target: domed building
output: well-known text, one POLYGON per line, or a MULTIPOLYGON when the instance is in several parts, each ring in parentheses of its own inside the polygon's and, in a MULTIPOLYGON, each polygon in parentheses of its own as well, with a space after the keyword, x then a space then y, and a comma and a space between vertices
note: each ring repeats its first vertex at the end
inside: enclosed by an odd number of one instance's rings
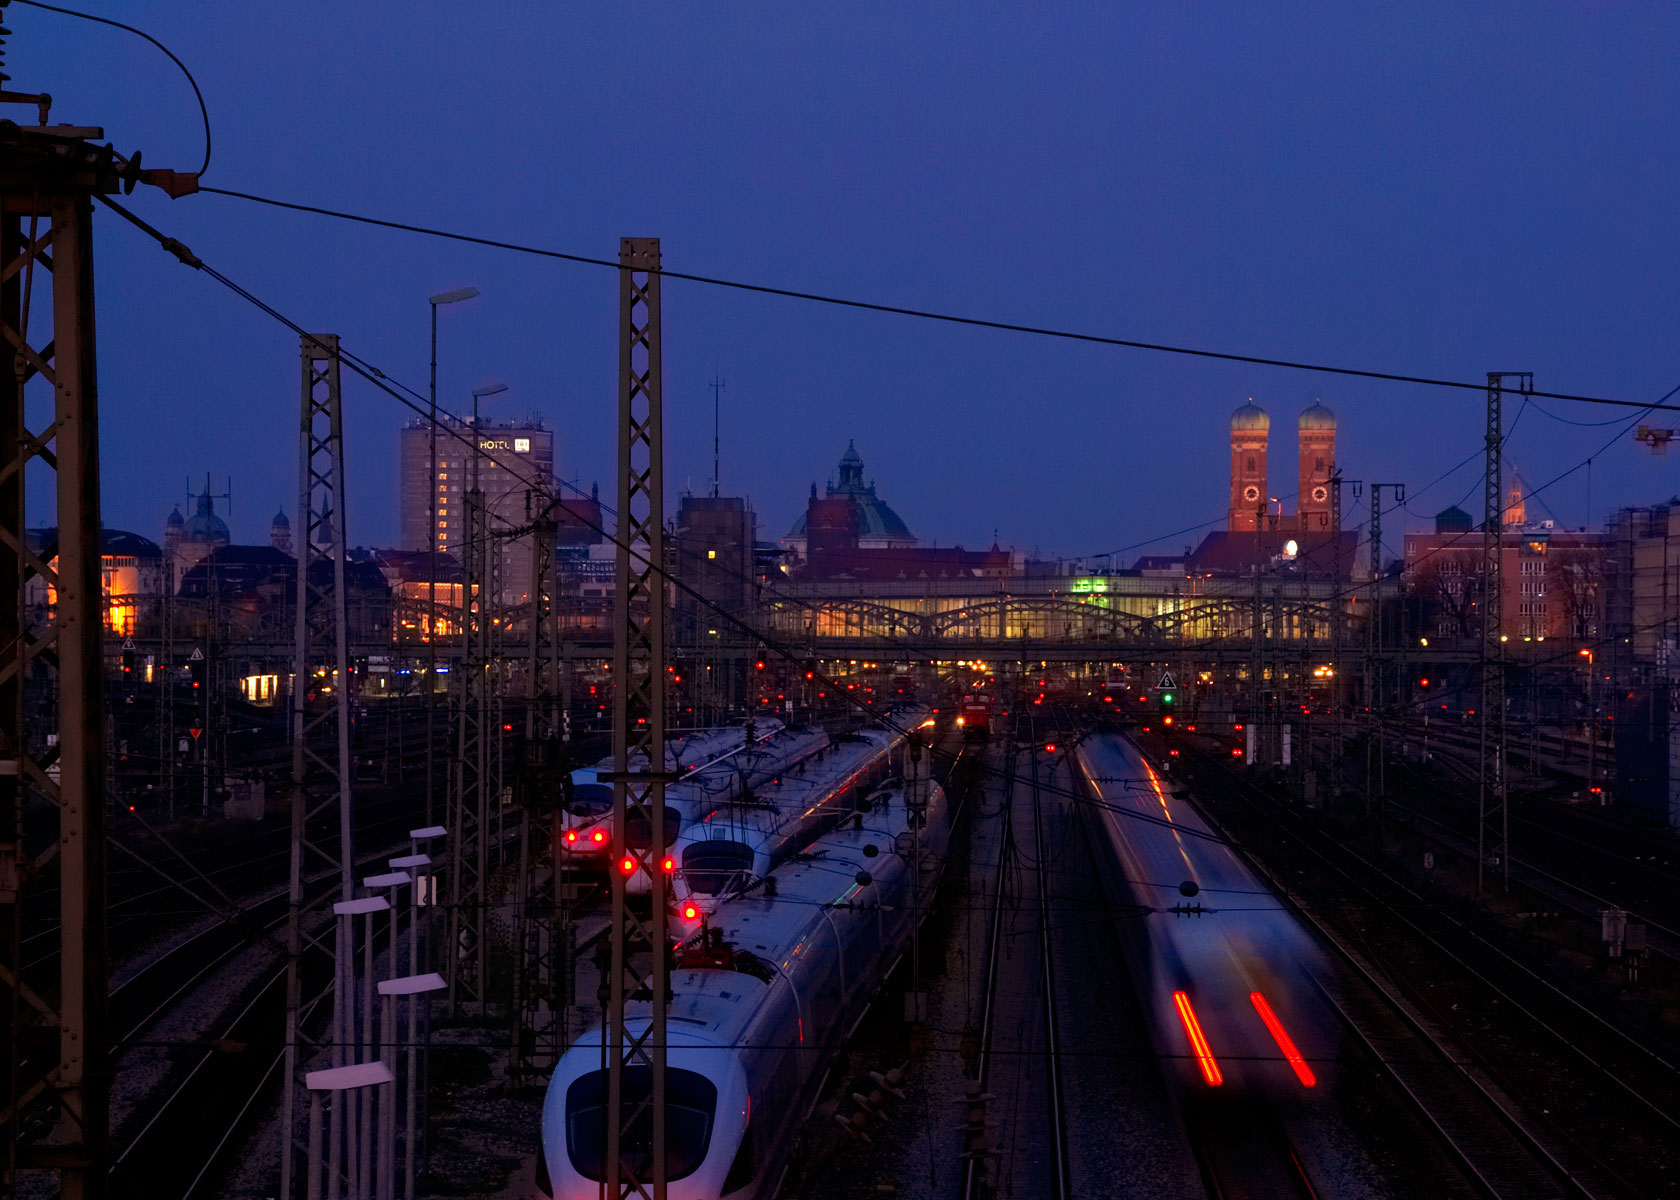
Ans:
MULTIPOLYGON (((855 517, 856 549, 910 548, 918 545, 919 540, 895 511, 878 497, 874 481, 865 482, 863 460, 850 439, 838 465, 838 481, 829 483, 826 489, 827 509, 848 508, 855 517)), ((810 507, 799 517, 783 540, 783 545, 803 557, 808 557, 810 507)), ((813 482, 810 498, 811 506, 821 504, 813 482)))
POLYGON ((211 481, 207 474, 205 488, 196 498, 196 509, 191 517, 183 518, 177 507, 166 521, 164 549, 169 562, 172 589, 178 589, 183 575, 195 565, 214 552, 231 544, 231 534, 225 522, 215 514, 213 500, 210 494, 211 481))
POLYGON ((291 554, 293 547, 292 535, 289 520, 282 509, 277 512, 271 523, 270 538, 270 544, 272 548, 286 554, 291 554))

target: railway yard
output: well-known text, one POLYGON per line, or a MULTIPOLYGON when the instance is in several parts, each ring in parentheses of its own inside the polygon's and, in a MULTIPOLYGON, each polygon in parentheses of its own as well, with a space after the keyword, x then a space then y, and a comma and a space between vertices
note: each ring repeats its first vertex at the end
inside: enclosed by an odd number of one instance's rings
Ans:
MULTIPOLYGON (((1115 728, 1088 709, 1062 703, 996 722, 990 740, 965 742, 954 725, 938 731, 933 772, 948 794, 952 843, 914 940, 886 966, 877 993, 821 1068, 782 1170, 780 1194, 817 1197, 1330 1196, 1658 1197, 1670 1193, 1680 1161, 1673 855, 1600 810, 1555 802, 1522 806, 1510 892, 1477 902, 1461 783, 1439 765, 1387 764, 1381 813, 1354 803, 1311 808, 1288 802, 1231 756, 1228 734, 1115 728), (1628 910, 1650 929, 1643 955, 1612 961, 1597 942, 1602 908, 1628 910)), ((110 991, 120 1073, 113 1097, 113 1185, 141 1195, 266 1196, 262 1159, 276 1134, 277 1021, 283 1004, 286 836, 270 825, 154 825, 134 813, 112 874, 112 932, 123 946, 110 991)), ((541 1090, 514 1086, 507 1069, 505 1011, 429 1025, 429 1130, 417 1195, 541 1195, 541 1090)), ((597 1024, 608 892, 593 869, 569 872, 574 955, 565 1036, 576 1039, 597 1024)), ((368 787, 357 818, 362 874, 411 849, 412 789, 368 787)), ((322 1004, 329 981, 316 975, 305 1011, 322 1004)))

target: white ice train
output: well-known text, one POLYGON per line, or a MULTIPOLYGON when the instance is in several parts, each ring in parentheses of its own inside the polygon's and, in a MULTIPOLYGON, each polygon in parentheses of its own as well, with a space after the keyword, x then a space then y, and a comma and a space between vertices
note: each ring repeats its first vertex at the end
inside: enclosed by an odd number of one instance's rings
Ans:
POLYGON ((1119 912, 1136 905, 1155 910, 1149 916, 1125 916, 1118 922, 1137 978, 1140 997, 1169 1080, 1178 1089, 1199 1092, 1212 1088, 1303 1098, 1318 1086, 1339 1049, 1340 1025, 1312 979, 1331 970, 1316 942, 1241 856, 1212 832, 1188 801, 1173 795, 1170 778, 1161 777, 1128 741, 1114 734, 1087 737, 1076 750, 1079 767, 1102 803, 1093 807, 1096 842, 1105 857, 1103 876, 1119 912), (1195 884, 1193 897, 1180 891, 1184 882, 1195 884), (1174 905, 1191 910, 1174 915, 1174 905))
POLYGON ((674 894, 677 901, 691 901, 708 912, 723 897, 752 885, 854 811, 873 789, 900 771, 897 756, 904 746, 907 731, 921 724, 925 711, 905 711, 892 714, 889 727, 836 738, 825 751, 804 760, 771 783, 719 806, 683 829, 670 855, 675 865, 674 894))
MULTIPOLYGON (((614 769, 610 756, 591 767, 572 771, 572 794, 558 835, 561 850, 573 856, 602 856, 611 848, 610 818, 613 800, 612 786, 600 778, 614 769)), ((667 739, 665 757, 667 771, 687 771, 691 776, 735 759, 753 748, 772 742, 784 731, 781 721, 772 719, 694 731, 667 739)), ((632 770, 645 765, 645 758, 639 754, 632 759, 632 770)))
MULTIPOLYGON (((664 837, 660 840, 666 871, 673 871, 675 862, 670 853, 684 829, 691 827, 717 808, 770 785, 800 763, 824 750, 830 739, 824 731, 783 729, 775 736, 719 760, 670 785, 666 788, 664 837)), ((626 828, 626 843, 640 850, 653 843, 645 822, 632 817, 626 828)), ((634 894, 646 894, 650 885, 649 876, 637 872, 627 880, 627 887, 634 894)))
MULTIPOLYGON (((917 916, 926 912, 944 860, 949 836, 946 797, 932 784, 925 805, 913 814, 901 785, 878 790, 858 816, 818 839, 803 856, 774 870, 763 888, 724 900, 705 928, 685 942, 671 976, 672 999, 667 1011, 666 1160, 669 1200, 743 1200, 774 1195, 837 1049, 855 1028, 877 990, 907 949, 917 916)), ((552 1076, 544 1107, 541 1137, 544 1176, 554 1197, 595 1196, 606 1173, 607 1076, 602 1066, 602 1032, 599 1025, 565 1053, 552 1076)), ((651 1163, 651 1118, 646 1116, 624 1133, 620 1157, 645 1178, 651 1163)), ((626 1112, 646 1102, 652 1079, 646 1069, 630 1069, 624 1079, 626 1112)), ((645 1031, 650 1019, 648 1004, 638 1003, 626 1021, 632 1037, 645 1031)))

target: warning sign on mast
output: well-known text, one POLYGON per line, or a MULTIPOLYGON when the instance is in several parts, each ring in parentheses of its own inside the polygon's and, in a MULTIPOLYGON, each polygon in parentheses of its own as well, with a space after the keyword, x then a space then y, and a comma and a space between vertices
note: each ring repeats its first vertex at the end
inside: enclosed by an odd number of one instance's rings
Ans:
POLYGON ((1163 673, 1158 684, 1156 685, 1158 690, 1167 690, 1176 689, 1177 686, 1170 672, 1168 671, 1163 673))
POLYGON ((204 657, 202 650, 196 647, 190 657, 190 661, 203 661, 204 657))

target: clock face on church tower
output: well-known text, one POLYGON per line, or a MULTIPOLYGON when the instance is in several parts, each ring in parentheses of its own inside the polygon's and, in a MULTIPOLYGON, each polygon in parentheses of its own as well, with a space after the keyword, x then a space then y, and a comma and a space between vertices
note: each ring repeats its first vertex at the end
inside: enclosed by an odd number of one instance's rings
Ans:
POLYGON ((1244 499, 1249 502, 1256 502, 1259 498, 1259 490, 1257 486, 1251 484, 1246 487, 1243 492, 1244 499))
POLYGON ((1311 495, 1313 502, 1323 503, 1327 498, 1328 492, 1325 486, 1320 485, 1312 488, 1311 495))

